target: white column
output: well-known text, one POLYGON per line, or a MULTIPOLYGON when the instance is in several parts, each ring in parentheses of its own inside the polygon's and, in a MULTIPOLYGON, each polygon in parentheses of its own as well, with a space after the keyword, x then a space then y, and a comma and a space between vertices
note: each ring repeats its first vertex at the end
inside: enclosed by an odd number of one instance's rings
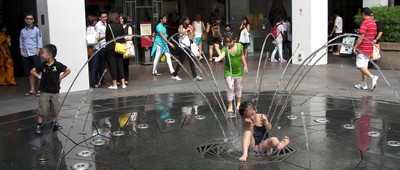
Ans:
POLYGON ((378 6, 388 6, 388 0, 363 0, 363 7, 367 7, 378 6))
MULTIPOLYGON (((328 20, 328 5, 327 0, 292 0, 292 47, 294 52, 299 44, 300 47, 298 51, 294 54, 293 59, 293 64, 301 64, 304 60, 307 57, 316 50, 321 47, 327 42, 328 30, 328 20), (301 60, 299 60, 299 54, 302 55, 301 60)), ((327 64, 327 49, 320 51, 314 59, 310 64, 314 64, 319 65, 327 64), (321 60, 317 61, 317 57, 322 56, 320 55, 324 55, 321 60)))
MULTIPOLYGON (((69 88, 81 68, 87 60, 87 52, 85 40, 86 35, 85 12, 85 1, 69 0, 47 0, 47 10, 49 38, 50 43, 57 46, 58 52, 56 59, 71 69, 70 75, 63 80, 61 84, 61 88, 60 92, 66 92, 69 88)), ((87 66, 85 67, 76 80, 70 91, 79 91, 89 89, 89 84, 88 71, 87 66)))

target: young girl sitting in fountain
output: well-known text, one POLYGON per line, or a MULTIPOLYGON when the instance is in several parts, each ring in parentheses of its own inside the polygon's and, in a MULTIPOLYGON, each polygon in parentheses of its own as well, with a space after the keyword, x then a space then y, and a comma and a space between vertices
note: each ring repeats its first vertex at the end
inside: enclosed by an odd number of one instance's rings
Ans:
POLYGON ((233 34, 226 34, 223 40, 225 47, 221 49, 221 53, 219 57, 215 58, 215 62, 218 62, 224 58, 226 58, 224 70, 224 76, 226 81, 227 87, 227 92, 228 108, 226 112, 233 113, 233 97, 236 96, 236 109, 238 109, 240 105, 241 101, 242 91, 242 86, 241 84, 242 80, 243 72, 248 73, 247 64, 243 51, 243 46, 239 43, 235 43, 235 38, 233 34), (243 64, 243 69, 242 67, 243 64))
POLYGON ((240 115, 241 115, 244 122, 243 146, 243 153, 239 160, 242 161, 246 161, 248 156, 249 150, 254 151, 266 151, 274 147, 278 150, 280 150, 290 143, 289 137, 285 136, 280 142, 277 137, 268 137, 268 131, 272 130, 272 125, 264 114, 256 113, 256 108, 251 102, 247 101, 241 104, 239 110, 240 115))

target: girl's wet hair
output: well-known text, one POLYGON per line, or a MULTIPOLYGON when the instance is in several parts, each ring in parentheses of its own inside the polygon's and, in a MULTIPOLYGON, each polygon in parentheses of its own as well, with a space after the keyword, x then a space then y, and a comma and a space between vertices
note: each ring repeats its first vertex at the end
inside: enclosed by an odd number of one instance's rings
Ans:
POLYGON ((224 36, 223 40, 224 44, 231 43, 229 42, 235 41, 235 35, 233 33, 229 32, 227 32, 224 36))
POLYGON ((255 109, 255 107, 250 101, 246 101, 242 103, 241 104, 239 108, 239 114, 243 117, 246 111, 247 111, 249 107, 253 107, 251 108, 255 109))

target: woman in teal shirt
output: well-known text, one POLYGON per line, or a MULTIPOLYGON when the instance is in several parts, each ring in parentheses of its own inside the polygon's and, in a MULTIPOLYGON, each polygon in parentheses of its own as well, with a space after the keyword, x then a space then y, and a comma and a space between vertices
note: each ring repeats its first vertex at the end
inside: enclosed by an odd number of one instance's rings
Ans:
POLYGON ((151 54, 151 56, 154 56, 152 75, 153 75, 157 76, 162 75, 158 73, 156 68, 162 54, 166 54, 165 55, 167 59, 167 63, 169 67, 169 68, 171 75, 174 71, 172 64, 170 52, 168 45, 170 45, 174 49, 174 45, 170 42, 169 42, 167 38, 168 36, 166 30, 165 23, 166 25, 167 20, 166 16, 161 16, 159 19, 159 23, 156 27, 156 35, 153 44, 151 54))
POLYGON ((236 43, 233 35, 226 35, 223 40, 226 47, 222 48, 221 53, 215 60, 215 62, 219 62, 221 59, 226 58, 224 70, 224 76, 226 80, 227 87, 227 91, 228 107, 227 112, 233 113, 233 106, 232 102, 235 95, 236 97, 236 109, 240 109, 239 108, 241 102, 242 90, 242 84, 241 86, 243 72, 247 73, 248 71, 247 64, 245 56, 243 52, 243 47, 240 43, 236 43), (243 69, 242 67, 243 64, 243 69))

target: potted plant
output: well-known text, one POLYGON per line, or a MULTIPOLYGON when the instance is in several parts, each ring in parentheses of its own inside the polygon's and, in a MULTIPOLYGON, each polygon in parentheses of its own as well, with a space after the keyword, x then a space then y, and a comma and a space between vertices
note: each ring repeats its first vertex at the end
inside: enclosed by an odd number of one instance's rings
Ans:
MULTIPOLYGON (((392 67, 397 70, 400 70, 400 30, 400 14, 400 6, 388 7, 383 7, 375 6, 370 8, 373 12, 375 20, 379 21, 383 29, 383 34, 380 40, 380 47, 382 52, 382 56, 380 60, 376 62, 381 69, 392 69, 392 67)), ((360 26, 362 19, 360 12, 354 17, 356 23, 360 26)))

